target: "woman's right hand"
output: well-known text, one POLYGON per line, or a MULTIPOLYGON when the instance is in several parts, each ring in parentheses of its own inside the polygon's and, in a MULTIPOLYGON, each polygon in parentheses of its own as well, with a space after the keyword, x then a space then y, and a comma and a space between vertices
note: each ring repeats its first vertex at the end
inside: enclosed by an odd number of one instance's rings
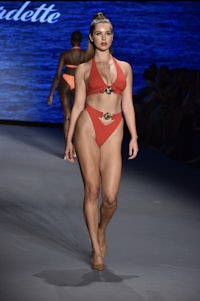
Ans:
POLYGON ((74 161, 74 147, 72 143, 70 142, 68 142, 66 146, 65 153, 65 160, 69 161, 70 163, 74 163, 75 159, 74 161))
POLYGON ((48 98, 47 103, 50 107, 52 105, 53 97, 51 94, 48 98))

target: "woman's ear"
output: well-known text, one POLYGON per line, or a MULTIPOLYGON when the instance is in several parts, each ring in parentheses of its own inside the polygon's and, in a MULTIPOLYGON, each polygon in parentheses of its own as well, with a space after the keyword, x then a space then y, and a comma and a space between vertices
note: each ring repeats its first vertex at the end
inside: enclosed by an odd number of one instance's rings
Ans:
POLYGON ((91 34, 89 34, 89 38, 91 43, 93 43, 93 40, 91 34))

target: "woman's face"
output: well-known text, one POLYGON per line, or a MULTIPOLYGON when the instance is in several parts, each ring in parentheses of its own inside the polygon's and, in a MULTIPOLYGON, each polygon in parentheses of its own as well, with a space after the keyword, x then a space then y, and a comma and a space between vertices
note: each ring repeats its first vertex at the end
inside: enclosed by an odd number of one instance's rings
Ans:
POLYGON ((92 34, 90 34, 90 40, 95 44, 96 48, 103 50, 106 50, 110 48, 112 44, 113 38, 113 31, 112 33, 111 25, 108 23, 99 23, 97 24, 96 24, 95 28, 92 34))

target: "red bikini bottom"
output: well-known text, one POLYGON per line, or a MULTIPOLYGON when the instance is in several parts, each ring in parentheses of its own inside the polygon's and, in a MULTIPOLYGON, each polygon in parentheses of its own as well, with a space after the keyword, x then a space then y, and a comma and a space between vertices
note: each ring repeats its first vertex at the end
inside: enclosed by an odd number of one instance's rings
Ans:
POLYGON ((122 112, 116 113, 117 114, 104 113, 95 109, 92 107, 86 104, 85 109, 88 113, 92 121, 94 127, 95 133, 95 139, 99 147, 101 147, 104 143, 112 134, 118 126, 120 123, 122 119, 122 112), (106 120, 112 120, 111 123, 107 124, 105 124, 98 118, 102 118, 102 117, 106 120))

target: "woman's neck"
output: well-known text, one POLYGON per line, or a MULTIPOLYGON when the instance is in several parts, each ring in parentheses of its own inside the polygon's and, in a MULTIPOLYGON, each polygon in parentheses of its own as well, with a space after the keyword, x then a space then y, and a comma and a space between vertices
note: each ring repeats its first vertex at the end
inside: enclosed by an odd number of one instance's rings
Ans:
POLYGON ((95 53, 94 57, 96 62, 109 62, 110 59, 112 59, 112 55, 109 50, 107 51, 100 51, 96 50, 95 53))

